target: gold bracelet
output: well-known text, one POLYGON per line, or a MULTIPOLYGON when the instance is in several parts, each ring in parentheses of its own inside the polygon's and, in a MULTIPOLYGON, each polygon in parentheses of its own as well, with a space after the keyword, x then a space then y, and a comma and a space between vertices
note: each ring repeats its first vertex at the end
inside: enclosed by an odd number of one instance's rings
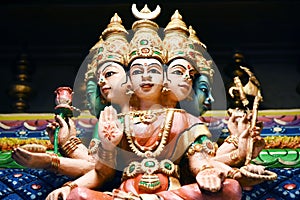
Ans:
POLYGON ((236 136, 231 135, 229 136, 223 141, 228 143, 231 144, 229 143, 233 144, 237 149, 238 147, 238 137, 236 136))
POLYGON ((79 144, 82 144, 81 140, 78 138, 74 136, 73 136, 63 145, 62 145, 60 149, 61 149, 61 153, 66 156, 70 155, 73 152, 77 149, 79 144))
POLYGON ((75 189, 75 188, 79 186, 75 183, 71 181, 66 182, 65 185, 64 183, 62 187, 66 186, 70 187, 71 190, 75 189))
POLYGON ((211 169, 215 168, 209 165, 204 165, 206 164, 202 165, 199 169, 199 171, 202 171, 207 169, 211 169))
POLYGON ((51 165, 50 170, 54 172, 57 172, 59 168, 60 164, 60 160, 57 154, 53 153, 50 153, 51 161, 51 165))
POLYGON ((229 154, 231 160, 235 161, 239 160, 238 149, 233 151, 229 154))
POLYGON ((110 161, 110 160, 114 160, 116 155, 116 151, 115 150, 111 151, 110 151, 103 149, 102 144, 101 146, 101 142, 99 145, 98 152, 98 157, 103 160, 110 161))
POLYGON ((228 171, 227 177, 233 179, 235 175, 235 174, 239 173, 240 170, 237 168, 232 168, 232 169, 228 171))

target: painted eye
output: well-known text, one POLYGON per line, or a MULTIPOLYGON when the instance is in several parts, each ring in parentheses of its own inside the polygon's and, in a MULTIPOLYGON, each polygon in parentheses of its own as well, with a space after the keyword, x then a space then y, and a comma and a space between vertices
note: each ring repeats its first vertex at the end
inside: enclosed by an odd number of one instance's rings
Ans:
POLYGON ((107 78, 113 76, 114 74, 118 74, 117 73, 113 71, 109 71, 105 73, 105 78, 107 78))
POLYGON ((176 70, 171 73, 172 74, 179 75, 183 75, 183 72, 180 70, 176 70))
POLYGON ((138 69, 134 70, 133 70, 131 74, 134 75, 142 74, 144 72, 142 70, 138 69))
POLYGON ((161 74, 159 70, 155 69, 150 69, 148 72, 148 73, 161 74))

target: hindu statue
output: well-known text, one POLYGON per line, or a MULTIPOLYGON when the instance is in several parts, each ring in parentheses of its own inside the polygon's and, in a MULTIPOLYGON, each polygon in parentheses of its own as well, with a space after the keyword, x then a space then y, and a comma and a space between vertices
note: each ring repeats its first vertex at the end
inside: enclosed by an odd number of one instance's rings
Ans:
MULTIPOLYGON (((200 119, 181 108, 180 102, 191 99, 193 106, 198 105, 199 115, 205 111, 213 101, 210 91, 210 87, 213 71, 211 61, 204 57, 205 45, 197 39, 192 28, 187 28, 178 11, 175 12, 165 30, 165 35, 162 39, 158 33, 159 26, 153 21, 160 13, 159 5, 152 13, 146 6, 139 12, 134 4, 131 11, 138 20, 133 23, 132 28, 134 34, 127 45, 124 39, 125 32, 123 28, 109 29, 112 35, 102 37, 97 45, 94 58, 98 61, 92 63, 89 67, 93 81, 90 88, 92 92, 90 98, 92 112, 99 117, 97 133, 100 141, 97 146, 94 168, 75 180, 64 184, 61 188, 55 190, 48 195, 47 199, 187 199, 241 199, 242 193, 242 187, 264 181, 258 178, 254 181, 249 181, 255 177, 239 172, 248 155, 248 145, 254 137, 259 137, 260 128, 253 125, 250 131, 249 122, 251 115, 243 112, 233 112, 228 124, 232 137, 219 147, 210 140, 211 134, 206 126, 200 119), (98 191, 97 189, 115 177, 117 171, 123 171, 121 182, 113 191, 98 191), (99 103, 106 104, 94 94, 100 94, 108 101, 121 107, 118 111, 114 106, 108 105, 96 110, 99 103), (116 54, 107 54, 103 52, 114 47, 123 48, 116 54), (118 37, 123 45, 112 46, 118 37)), ((259 166, 247 165, 245 169, 250 173, 259 174, 264 173, 264 168, 259 166)), ((120 26, 121 18, 115 17, 112 24, 120 26)), ((261 150, 261 146, 253 146, 257 151, 261 150)))
MULTIPOLYGON (((124 112, 128 107, 128 103, 131 94, 126 95, 128 83, 126 83, 127 77, 125 70, 124 56, 128 48, 128 43, 126 39, 127 31, 122 25, 122 22, 118 15, 114 15, 109 24, 102 34, 99 41, 91 48, 90 52, 92 59, 87 68, 85 75, 85 79, 87 99, 89 103, 88 107, 92 115, 99 117, 100 111, 110 104, 118 105, 124 112)), ((58 141, 59 150, 62 157, 55 154, 31 152, 21 147, 16 148, 12 153, 12 158, 18 163, 26 167, 46 169, 50 171, 69 176, 74 178, 81 176, 86 173, 95 168, 95 163, 99 141, 98 133, 94 135, 90 143, 89 147, 84 146, 80 139, 76 137, 76 129, 75 124, 71 117, 64 118, 56 114, 55 121, 47 126, 47 131, 52 142, 53 142, 54 132, 59 126, 58 141)))

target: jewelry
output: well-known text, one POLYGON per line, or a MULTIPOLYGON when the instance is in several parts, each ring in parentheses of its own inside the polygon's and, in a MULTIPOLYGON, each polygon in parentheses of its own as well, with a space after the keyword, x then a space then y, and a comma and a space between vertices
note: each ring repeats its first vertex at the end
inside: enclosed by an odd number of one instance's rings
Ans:
POLYGON ((232 168, 232 169, 228 171, 227 177, 233 179, 236 174, 240 172, 241 171, 237 168, 232 168))
POLYGON ((155 147, 148 148, 144 147, 143 149, 139 149, 139 147, 137 147, 141 145, 136 146, 137 142, 133 141, 133 137, 132 137, 130 125, 128 120, 125 120, 125 124, 124 122, 125 128, 125 133, 130 147, 133 152, 137 155, 141 157, 155 157, 159 155, 162 151, 165 145, 170 129, 172 125, 174 112, 176 110, 166 109, 166 115, 164 123, 162 124, 161 131, 159 134, 159 141, 158 139, 157 143, 153 143, 158 147, 152 152, 152 151, 155 147))
POLYGON ((211 156, 214 156, 216 153, 217 148, 217 144, 213 142, 209 141, 211 140, 207 140, 205 141, 201 144, 195 144, 195 143, 191 145, 186 154, 188 155, 186 156, 191 156, 195 154, 197 152, 203 152, 211 156))
POLYGON ((145 158, 140 162, 132 161, 124 170, 123 176, 122 177, 122 181, 132 178, 139 174, 144 173, 139 183, 139 187, 144 190, 147 191, 151 191, 155 190, 160 187, 160 182, 158 177, 155 173, 162 173, 168 176, 171 176, 176 178, 179 179, 179 170, 180 172, 178 165, 176 165, 171 161, 167 159, 165 159, 159 162, 156 158, 145 158))
MULTIPOLYGON (((127 169, 129 176, 135 176, 137 172, 145 172, 142 176, 138 185, 140 190, 148 192, 152 192, 157 189, 161 187, 161 183, 157 174, 154 174, 160 169, 160 165, 156 158, 161 153, 164 148, 170 129, 172 125, 174 113, 175 110, 165 109, 166 115, 165 120, 161 127, 161 132, 158 134, 159 138, 156 143, 150 147, 143 147, 133 140, 131 132, 132 129, 130 128, 128 118, 125 117, 124 129, 130 147, 133 152, 137 155, 141 157, 145 157, 141 163, 136 162, 132 162, 129 167, 124 170, 126 178, 126 169, 127 169)), ((164 159, 162 166, 167 166, 164 173, 169 173, 173 166, 168 162, 164 159)))
POLYGON ((239 160, 238 149, 233 151, 229 154, 231 160, 235 161, 239 160))
POLYGON ((102 144, 101 146, 101 142, 98 146, 99 146, 98 152, 98 156, 103 162, 108 163, 115 165, 116 161, 116 149, 112 151, 110 151, 103 149, 102 144))
POLYGON ((233 135, 231 135, 229 136, 223 141, 228 143, 231 144, 229 143, 233 144, 237 149, 238 147, 238 137, 233 135))
POLYGON ((64 185, 63 183, 63 187, 66 186, 70 187, 71 190, 75 189, 75 188, 79 186, 75 183, 71 181, 66 182, 64 185))
POLYGON ((78 147, 79 144, 82 144, 81 140, 78 138, 74 136, 72 136, 65 144, 61 146, 60 150, 63 155, 67 156, 74 152, 78 147))
POLYGON ((60 164, 60 160, 57 154, 53 153, 49 153, 51 158, 51 165, 50 170, 56 173, 58 171, 60 164))
POLYGON ((164 83, 163 85, 162 92, 163 94, 167 94, 170 90, 168 86, 168 83, 164 83))
POLYGON ((134 95, 134 92, 131 86, 129 84, 126 89, 126 94, 125 92, 126 95, 131 96, 133 93, 134 95))

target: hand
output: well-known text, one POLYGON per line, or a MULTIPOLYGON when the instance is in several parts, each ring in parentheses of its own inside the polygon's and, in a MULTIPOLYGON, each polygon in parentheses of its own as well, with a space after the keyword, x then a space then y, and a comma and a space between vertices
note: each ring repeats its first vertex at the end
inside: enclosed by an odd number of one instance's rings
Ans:
POLYGON ((122 138, 123 134, 123 127, 121 123, 119 121, 117 117, 117 113, 115 109, 111 106, 107 107, 106 106, 102 112, 101 110, 98 127, 98 132, 102 147, 104 150, 111 151, 119 144, 122 138))
POLYGON ((205 169, 199 172, 196 177, 197 182, 200 188, 211 192, 216 192, 221 190, 222 184, 225 178, 225 174, 222 172, 214 168, 207 168, 209 169, 205 169))
POLYGON ((66 186, 64 187, 62 187, 55 190, 48 194, 48 197, 47 195, 46 200, 57 200, 59 199, 66 200, 68 195, 70 194, 71 190, 71 188, 66 186))
POLYGON ((233 111, 232 112, 230 118, 229 116, 228 124, 227 124, 230 134, 235 136, 239 137, 242 132, 249 126, 250 119, 252 115, 253 114, 247 114, 243 111, 237 109, 233 111))
POLYGON ((26 167, 31 168, 47 169, 51 167, 51 157, 49 154, 45 153, 33 153, 18 147, 12 151, 12 158, 19 164, 26 167))
POLYGON ((69 139, 72 136, 76 136, 76 127, 74 122, 72 119, 68 118, 67 117, 65 121, 61 116, 58 115, 55 115, 55 121, 51 123, 47 126, 46 131, 48 133, 50 140, 53 145, 54 141, 54 133, 56 128, 59 128, 58 137, 58 144, 60 147, 66 143, 69 139))

